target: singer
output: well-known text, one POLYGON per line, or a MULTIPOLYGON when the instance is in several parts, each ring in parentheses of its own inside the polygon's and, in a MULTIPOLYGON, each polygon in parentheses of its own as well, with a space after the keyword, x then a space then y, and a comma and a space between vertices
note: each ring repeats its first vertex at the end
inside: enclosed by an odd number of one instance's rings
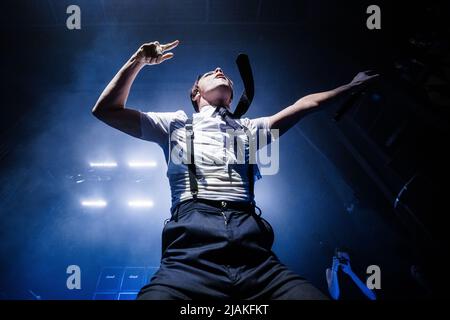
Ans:
MULTIPOLYGON (((257 166, 248 161, 242 165, 235 165, 237 156, 235 151, 228 149, 226 141, 231 139, 231 131, 245 130, 248 134, 238 136, 246 147, 252 142, 250 138, 262 132, 270 137, 275 129, 280 137, 301 119, 335 97, 356 87, 379 75, 361 72, 349 83, 332 90, 308 95, 273 115, 253 119, 232 117, 230 106, 233 98, 233 82, 219 67, 200 76, 195 82, 190 92, 190 99, 196 112, 190 119, 184 111, 168 112, 143 112, 126 107, 127 98, 136 75, 146 66, 155 66, 175 56, 170 51, 179 45, 179 40, 166 44, 161 44, 156 41, 144 44, 138 49, 118 72, 106 87, 92 110, 93 115, 110 126, 134 137, 157 143, 163 149, 168 165, 167 174, 170 183, 172 198, 171 217, 164 226, 162 236, 162 254, 160 267, 148 284, 141 289, 137 299, 326 299, 327 297, 306 280, 288 269, 272 251, 274 236, 272 228, 254 202, 253 187, 255 179, 260 178, 257 166), (184 159, 184 163, 176 163, 171 157, 175 153, 184 159)), ((247 147, 245 159, 250 159, 247 147)))

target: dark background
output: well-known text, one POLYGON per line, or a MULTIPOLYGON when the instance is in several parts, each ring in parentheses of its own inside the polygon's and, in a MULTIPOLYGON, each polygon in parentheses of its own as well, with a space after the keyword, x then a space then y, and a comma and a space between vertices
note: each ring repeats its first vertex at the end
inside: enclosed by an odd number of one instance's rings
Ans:
POLYGON ((382 76, 350 105, 338 122, 332 118, 346 100, 346 96, 302 120, 280 140, 280 170, 276 176, 266 176, 256 184, 256 201, 276 231, 274 250, 283 262, 326 292, 325 269, 330 266, 334 247, 346 247, 350 252, 354 271, 364 280, 367 266, 374 264, 381 267, 381 289, 376 292, 380 299, 437 298, 444 296, 445 261, 448 251, 445 218, 448 169, 449 75, 448 2, 356 1, 297 1, 237 0, 145 1, 93 0, 87 1, 37 0, 32 1, 2 1, 0 7, 2 71, 0 133, 0 299, 13 299, 92 299, 101 269, 110 266, 159 266, 162 223, 169 215, 170 197, 163 155, 156 145, 127 136, 104 125, 92 116, 91 110, 102 90, 117 71, 142 43, 157 40, 162 43, 180 39, 174 58, 160 65, 147 67, 137 76, 127 104, 143 111, 193 111, 187 94, 197 75, 219 66, 236 82, 236 98, 242 89, 234 59, 240 51, 250 56, 255 78, 256 94, 248 118, 271 115, 309 93, 330 89, 350 81, 358 71, 374 69, 382 76), (66 268, 74 263, 82 269, 82 290, 66 289, 66 268), (65 26, 67 5, 76 4, 81 8, 81 30, 68 30, 65 26), (366 9, 371 3, 381 7, 381 30, 368 30, 366 9), (152 209, 135 211, 122 204, 134 196, 149 197, 156 203, 152 209), (122 164, 131 159, 155 160, 159 165, 152 170, 132 171, 122 164), (93 195, 109 200, 106 208, 94 210, 81 207, 80 201, 93 195), (89 161, 116 160, 120 165, 113 170, 91 170, 89 161))

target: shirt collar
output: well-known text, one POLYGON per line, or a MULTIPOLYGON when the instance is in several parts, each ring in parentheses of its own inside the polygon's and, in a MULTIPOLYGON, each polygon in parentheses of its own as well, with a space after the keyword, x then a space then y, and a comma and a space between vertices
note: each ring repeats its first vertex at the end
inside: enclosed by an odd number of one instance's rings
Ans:
POLYGON ((196 114, 199 114, 204 117, 208 117, 212 116, 216 109, 216 106, 208 105, 206 105, 201 108, 201 110, 196 114))

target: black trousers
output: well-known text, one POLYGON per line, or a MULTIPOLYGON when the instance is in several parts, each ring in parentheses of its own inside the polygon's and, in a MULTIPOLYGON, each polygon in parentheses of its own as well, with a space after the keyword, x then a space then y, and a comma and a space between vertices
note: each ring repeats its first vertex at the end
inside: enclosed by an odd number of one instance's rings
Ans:
POLYGON ((328 299, 306 280, 288 269, 271 250, 274 239, 274 234, 271 226, 265 219, 256 214, 253 206, 226 202, 204 201, 200 200, 196 201, 191 200, 182 203, 172 210, 171 219, 165 225, 162 232, 162 255, 160 268, 153 276, 148 284, 142 288, 136 299, 156 299, 165 300, 180 299, 184 300, 199 299, 209 300, 246 299, 256 300, 279 299, 287 300, 296 299, 328 299))

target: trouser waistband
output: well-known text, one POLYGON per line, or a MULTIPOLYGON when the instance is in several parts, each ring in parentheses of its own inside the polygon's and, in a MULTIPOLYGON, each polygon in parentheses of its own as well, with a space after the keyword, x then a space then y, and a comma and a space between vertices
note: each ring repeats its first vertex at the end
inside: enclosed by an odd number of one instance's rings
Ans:
POLYGON ((225 210, 229 209, 234 210, 246 212, 255 213, 255 208, 257 208, 259 212, 259 216, 261 215, 261 211, 259 207, 256 206, 254 202, 240 202, 236 201, 214 200, 198 198, 196 199, 191 199, 185 200, 179 203, 171 208, 171 216, 177 216, 178 211, 181 205, 188 203, 200 203, 217 208, 218 209, 225 210))

